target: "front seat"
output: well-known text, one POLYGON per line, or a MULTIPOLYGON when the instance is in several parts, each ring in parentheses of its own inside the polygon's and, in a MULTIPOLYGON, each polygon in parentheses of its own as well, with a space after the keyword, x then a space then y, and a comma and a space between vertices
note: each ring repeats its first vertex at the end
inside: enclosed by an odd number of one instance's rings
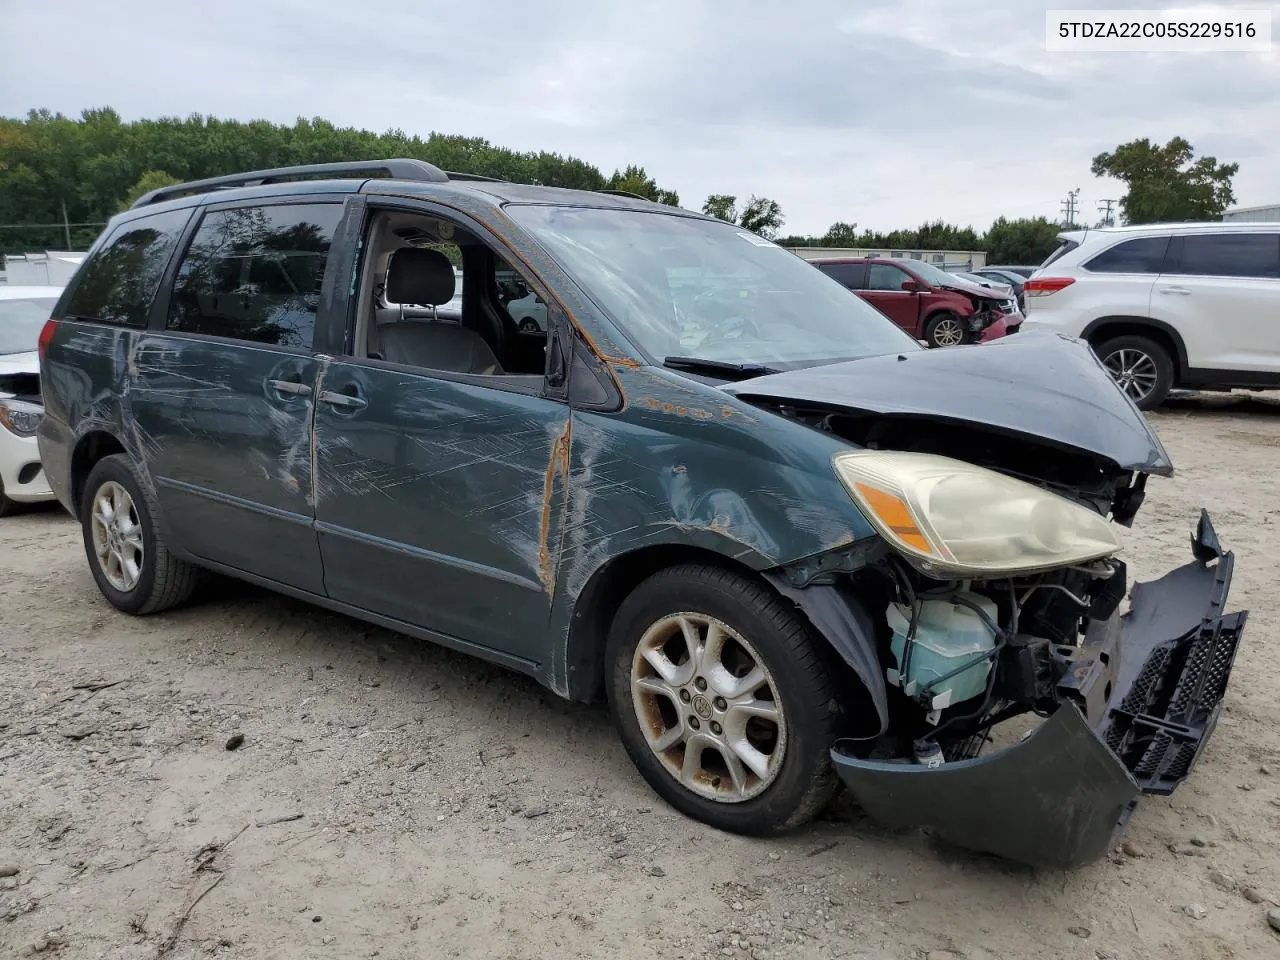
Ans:
MULTIPOLYGON (((493 375, 504 373, 491 347, 476 333, 454 321, 397 318, 389 322, 380 319, 377 332, 382 359, 390 362, 450 372, 493 375)), ((437 307, 446 303, 453 297, 455 280, 452 265, 445 255, 436 250, 406 247, 393 252, 388 268, 385 295, 389 303, 437 307)))

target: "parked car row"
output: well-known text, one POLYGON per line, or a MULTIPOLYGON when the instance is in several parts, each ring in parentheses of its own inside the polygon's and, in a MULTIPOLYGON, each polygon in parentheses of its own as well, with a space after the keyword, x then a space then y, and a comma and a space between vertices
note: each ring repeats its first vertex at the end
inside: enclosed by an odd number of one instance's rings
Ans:
POLYGON ((767 835, 816 817, 841 779, 867 815, 892 827, 928 826, 947 841, 1034 864, 1072 866, 1106 855, 1142 793, 1168 793, 1190 774, 1219 712, 1246 616, 1225 612, 1233 560, 1203 516, 1186 566, 1133 593, 1131 613, 1120 613, 1128 582, 1116 529, 1135 520, 1147 479, 1173 469, 1160 441, 1084 344, 1058 337, 998 336, 1022 321, 1013 296, 914 262, 870 260, 810 265, 736 225, 632 197, 456 178, 420 161, 393 160, 262 171, 157 189, 111 220, 40 332, 40 455, 52 489, 81 526, 87 564, 102 594, 123 613, 153 614, 186 601, 202 571, 213 570, 501 663, 574 700, 604 699, 636 769, 673 808, 725 831, 767 835), (545 333, 525 336, 512 312, 508 272, 546 307, 545 333), (1033 712, 1045 722, 977 762, 997 724, 1033 712), (999 337, 975 349, 922 350, 916 336, 938 345, 999 337), (243 284, 285 271, 288 283, 243 284))

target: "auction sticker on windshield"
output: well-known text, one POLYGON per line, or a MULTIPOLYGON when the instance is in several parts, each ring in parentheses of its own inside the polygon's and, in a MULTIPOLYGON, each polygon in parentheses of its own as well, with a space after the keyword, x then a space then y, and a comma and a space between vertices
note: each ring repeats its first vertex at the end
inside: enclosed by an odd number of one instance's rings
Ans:
POLYGON ((776 244, 756 234, 744 231, 740 231, 737 235, 757 246, 766 247, 775 247, 776 244))

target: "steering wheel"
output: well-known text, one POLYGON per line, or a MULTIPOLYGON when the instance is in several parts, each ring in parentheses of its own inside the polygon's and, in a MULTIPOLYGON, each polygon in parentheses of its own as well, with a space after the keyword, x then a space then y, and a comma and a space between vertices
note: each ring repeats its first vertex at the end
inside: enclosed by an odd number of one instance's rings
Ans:
POLYGON ((707 334, 704 342, 734 342, 744 340, 760 340, 759 330, 755 322, 749 318, 740 314, 730 314, 716 321, 711 327, 707 334))

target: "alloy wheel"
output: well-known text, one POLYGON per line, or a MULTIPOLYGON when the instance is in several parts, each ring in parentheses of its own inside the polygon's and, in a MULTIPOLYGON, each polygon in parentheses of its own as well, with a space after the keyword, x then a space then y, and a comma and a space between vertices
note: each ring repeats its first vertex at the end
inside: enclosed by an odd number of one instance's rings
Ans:
POLYGON ((732 627, 705 614, 682 612, 660 619, 646 630, 636 648, 631 669, 632 702, 645 740, 670 775, 695 794, 718 802, 740 803, 759 795, 778 777, 787 745, 785 717, 774 680, 756 649, 732 627))
POLYGON ((941 347, 955 346, 963 343, 964 333, 962 326, 958 319, 950 317, 942 320, 935 326, 933 336, 937 345, 941 347))
POLYGON ((1136 403, 1143 400, 1152 393, 1158 380, 1158 368, 1152 357, 1140 350, 1132 348, 1123 348, 1110 353, 1103 361, 1104 366, 1124 392, 1136 403))
POLYGON ((135 588, 140 580, 144 556, 142 529, 135 504, 128 491, 119 482, 107 481, 100 486, 93 500, 91 511, 91 533, 96 559, 104 576, 113 588, 126 594, 135 588))

